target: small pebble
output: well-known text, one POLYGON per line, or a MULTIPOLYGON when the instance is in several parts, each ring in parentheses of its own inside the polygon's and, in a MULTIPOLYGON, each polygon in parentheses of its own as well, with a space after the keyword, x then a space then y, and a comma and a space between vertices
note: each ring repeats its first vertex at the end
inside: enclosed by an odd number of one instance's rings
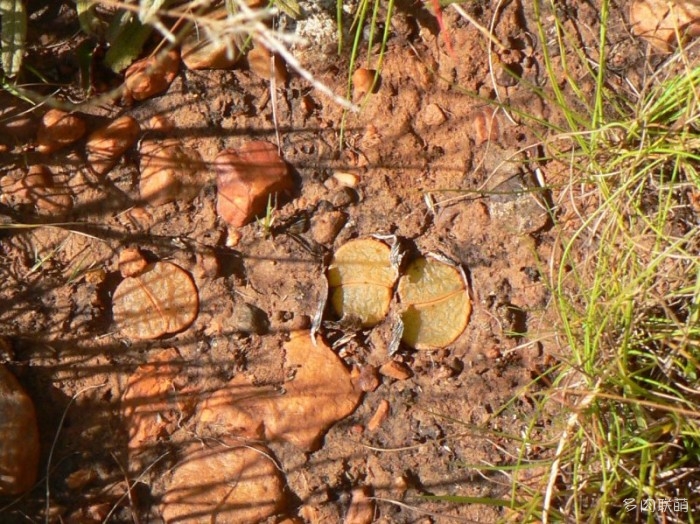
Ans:
POLYGON ((380 402, 375 412, 367 424, 367 430, 371 432, 374 431, 380 427, 384 421, 388 418, 390 409, 390 403, 384 399, 380 401, 380 402))
POLYGON ((408 366, 402 363, 392 360, 391 360, 380 367, 379 371, 382 375, 399 380, 405 380, 411 377, 413 374, 408 366))

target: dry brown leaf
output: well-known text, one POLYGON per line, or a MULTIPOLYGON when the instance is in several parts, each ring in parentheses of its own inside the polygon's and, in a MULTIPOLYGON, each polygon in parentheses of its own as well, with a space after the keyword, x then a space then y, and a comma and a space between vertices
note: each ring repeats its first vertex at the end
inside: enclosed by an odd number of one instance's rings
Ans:
POLYGON ((160 438, 167 436, 176 426, 177 421, 183 419, 188 406, 177 395, 178 386, 177 382, 182 367, 178 363, 181 358, 176 349, 170 348, 160 352, 146 364, 139 366, 129 378, 122 400, 122 411, 127 424, 129 438, 128 449, 137 450, 154 443, 160 438))
POLYGON ((110 170, 125 151, 134 144, 140 132, 140 127, 138 123, 133 117, 125 115, 96 130, 89 135, 86 143, 87 161, 96 173, 102 175, 110 170))
POLYGON ((50 109, 43 116, 37 132, 37 150, 41 153, 50 153, 67 146, 77 141, 85 134, 86 128, 85 124, 82 118, 74 114, 70 114, 57 109, 50 109))
POLYGON ((161 506, 163 518, 166 524, 198 524, 204 522, 226 524, 254 524, 262 521, 280 510, 284 504, 284 482, 270 451, 262 446, 243 446, 229 439, 211 447, 202 449, 201 444, 191 446, 181 463, 175 467, 161 506))
POLYGON ((16 495, 27 491, 33 487, 37 477, 40 450, 38 429, 35 410, 33 402, 10 371, 0 364, 0 496, 16 495))
POLYGON ((184 330, 194 321, 198 312, 198 294, 196 286, 188 273, 175 264, 167 262, 158 262, 149 265, 139 276, 125 278, 118 286, 113 295, 113 317, 120 331, 126 336, 133 339, 152 339, 184 330))
POLYGON ((294 372, 294 377, 283 385, 283 395, 272 389, 254 387, 242 378, 238 377, 231 381, 226 389, 217 391, 203 403, 200 415, 200 424, 221 433, 231 433, 250 438, 263 438, 288 441, 307 451, 317 449, 320 439, 330 426, 352 413, 360 400, 361 392, 351 380, 350 373, 336 355, 320 339, 314 347, 309 332, 292 332, 289 342, 284 346, 286 353, 286 366, 294 372))
POLYGON ((234 227, 239 227, 249 222, 257 215, 264 211, 268 203, 268 198, 271 194, 291 189, 293 185, 286 163, 279 157, 276 146, 266 141, 254 141, 243 144, 238 150, 225 150, 217 156, 215 162, 217 174, 217 213, 225 222, 234 227))
POLYGON ((161 141, 153 140, 143 140, 140 149, 140 195, 143 200, 154 206, 158 206, 176 200, 190 201, 197 196, 203 184, 201 177, 202 159, 197 151, 186 149, 176 140, 170 139, 161 141))

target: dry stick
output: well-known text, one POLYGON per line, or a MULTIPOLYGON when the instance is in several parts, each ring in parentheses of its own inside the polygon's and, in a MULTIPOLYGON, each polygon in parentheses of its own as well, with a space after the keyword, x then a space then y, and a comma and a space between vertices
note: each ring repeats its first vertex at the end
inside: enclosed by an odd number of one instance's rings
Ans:
POLYGON ((54 439, 52 443, 47 461, 46 470, 46 505, 45 509, 46 515, 46 524, 49 524, 50 498, 50 469, 51 463, 61 430, 70 407, 77 398, 86 391, 103 387, 107 384, 106 382, 101 384, 86 387, 75 393, 67 405, 62 414, 54 439))

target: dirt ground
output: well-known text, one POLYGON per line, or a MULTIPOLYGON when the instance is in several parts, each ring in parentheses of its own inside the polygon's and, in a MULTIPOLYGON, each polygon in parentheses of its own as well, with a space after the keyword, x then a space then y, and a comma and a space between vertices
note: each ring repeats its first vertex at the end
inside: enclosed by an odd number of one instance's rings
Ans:
MULTIPOLYGON (((570 176, 561 166, 537 161, 543 154, 544 129, 521 120, 518 110, 555 123, 563 118, 532 87, 547 84, 530 2, 506 1, 496 14, 489 2, 477 2, 469 12, 508 48, 489 55, 486 37, 450 8, 445 13, 452 53, 431 14, 416 1, 398 1, 378 90, 363 102, 360 114, 346 114, 343 148, 339 142, 343 110, 292 71, 276 93, 243 63, 231 70, 190 71, 182 67, 167 94, 133 104, 109 103, 92 108, 87 127, 127 113, 142 123, 159 114, 175 124, 166 135, 195 150, 210 164, 218 152, 258 138, 277 144, 294 175, 294 191, 279 197, 270 229, 256 222, 231 231, 217 216, 215 172, 208 168, 205 186, 190 203, 179 200, 156 207, 139 202, 138 151, 135 147, 103 178, 87 167, 81 143, 47 156, 33 150, 36 121, 45 109, 36 108, 23 138, 10 140, 0 159, 1 178, 14 181, 34 164, 46 164, 72 197, 73 209, 59 220, 5 200, 1 209, 4 223, 47 224, 43 227, 0 230, 0 329, 12 348, 3 358, 36 403, 42 447, 40 482, 29 494, 0 500, 3 522, 159 522, 168 476, 180 459, 184 444, 206 437, 196 423, 200 401, 238 376, 260 387, 283 385, 287 372, 283 347, 293 330, 307 329, 326 292, 324 273, 331 253, 350 239, 378 234, 398 236, 410 260, 420 253, 439 252, 459 263, 467 272, 474 307, 468 327, 454 343, 439 351, 414 351, 402 346, 394 357, 387 356, 387 326, 357 332, 338 325, 327 308, 320 334, 347 365, 379 378, 378 388, 364 392, 356 411, 330 428, 316 450, 308 453, 285 441, 266 442, 284 477, 284 506, 269 522, 295 517, 314 522, 340 522, 347 515, 353 488, 364 487, 374 498, 374 522, 451 522, 449 515, 468 522, 492 522, 504 516, 499 508, 432 501, 425 494, 509 498, 509 481, 503 474, 478 472, 470 465, 512 465, 522 453, 517 442, 497 435, 520 435, 530 423, 536 375, 565 351, 551 335, 556 318, 548 306, 547 269, 557 258, 557 239, 545 202, 552 204, 558 217, 567 217, 568 203, 557 191, 537 191, 537 172, 555 189, 570 176), (117 331, 112 318, 112 294, 122 278, 116 261, 125 247, 138 247, 149 261, 173 261, 192 275, 201 301, 197 318, 187 330, 152 341, 132 342, 117 331), (159 439, 136 459, 127 449, 128 436, 121 403, 129 376, 165 348, 175 348, 181 359, 173 389, 191 399, 190 408, 167 414, 159 439), (393 358, 411 371, 404 381, 375 373, 374 369, 393 358), (389 401, 389 416, 371 431, 366 426, 382 401, 389 401), (508 114, 485 101, 498 99, 511 105, 508 114), (357 176, 355 187, 338 179, 338 172, 357 176), (503 63, 520 79, 505 73, 503 63)), ((27 60, 68 93, 78 81, 73 51, 78 27, 70 1, 42 9, 30 1, 31 29, 41 34, 27 60)), ((647 66, 643 48, 629 33, 624 1, 612 11, 608 45, 620 81, 638 82, 647 66)), ((303 65, 337 94, 346 91, 347 55, 339 59, 333 46, 316 45, 301 55, 303 65)), ((599 15, 592 4, 573 1, 557 13, 594 60, 599 15)), ((585 97, 594 85, 586 70, 573 71, 585 97)), ((3 93, 0 105, 24 109, 20 101, 3 93)), ((558 418, 535 421, 544 436, 558 418)), ((530 460, 546 451, 528 450, 530 460)))

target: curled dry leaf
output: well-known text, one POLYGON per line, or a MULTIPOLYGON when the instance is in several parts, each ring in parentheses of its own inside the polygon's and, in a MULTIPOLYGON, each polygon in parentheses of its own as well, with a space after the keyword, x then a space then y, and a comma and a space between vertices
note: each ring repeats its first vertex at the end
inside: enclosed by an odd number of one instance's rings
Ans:
POLYGON ((407 269, 398 284, 398 294, 404 310, 402 317, 404 328, 402 340, 414 349, 433 349, 442 348, 453 342, 464 330, 468 322, 471 311, 471 304, 465 281, 461 272, 453 265, 429 256, 429 258, 417 258, 407 269))
POLYGON ((243 144, 238 150, 225 150, 218 155, 215 160, 217 175, 217 214, 232 227, 240 227, 265 210, 270 194, 291 189, 294 184, 286 164, 278 155, 276 146, 266 141, 254 141, 243 144))
POLYGON ((101 175, 109 171, 124 152, 134 144, 140 132, 140 127, 138 123, 133 117, 125 115, 96 130, 89 135, 86 144, 87 160, 94 171, 101 175))
POLYGON ((241 445, 230 439, 225 439, 210 447, 202 448, 201 444, 190 446, 181 463, 176 466, 168 483, 167 490, 162 502, 162 515, 166 524, 192 524, 204 522, 234 524, 252 524, 261 522, 281 509, 284 504, 284 482, 270 451, 262 446, 241 445))
MULTIPOLYGON (((214 69, 229 69, 235 65, 241 57, 241 53, 237 46, 233 35, 220 35, 216 41, 212 41, 208 36, 200 31, 193 31, 183 40, 181 51, 182 60, 186 67, 191 70, 214 69)), ((224 19, 227 15, 226 9, 220 8, 207 15, 210 19, 224 19)))
POLYGON ((36 481, 40 454, 39 436, 35 410, 33 402, 10 371, 0 364, 0 496, 16 495, 27 491, 32 488, 36 481))
POLYGON ((113 314, 114 320, 120 331, 126 336, 133 339, 152 339, 184 330, 195 320, 198 312, 198 291, 190 275, 177 265, 167 262, 157 262, 148 266, 137 276, 125 278, 117 287, 113 296, 113 314))
POLYGON ((188 410, 188 406, 176 393, 179 388, 177 382, 181 370, 179 353, 173 347, 160 352, 146 364, 138 367, 128 380, 125 392, 122 398, 122 411, 127 424, 129 438, 128 449, 138 450, 168 435, 177 428, 177 423, 185 417, 184 413, 188 410))
POLYGON ((280 86, 284 85, 287 79, 287 72, 285 63, 279 56, 271 54, 269 50, 263 46, 259 45, 255 45, 247 54, 247 58, 250 69, 259 77, 264 80, 271 80, 274 71, 275 82, 280 86))
POLYGON ((86 126, 84 121, 79 116, 55 109, 51 109, 43 116, 37 131, 37 151, 41 153, 50 153, 67 146, 77 141, 85 134, 86 126))
POLYGON ((201 157, 198 152, 184 148, 174 138, 160 141, 154 140, 143 141, 140 150, 140 197, 154 207, 176 200, 190 201, 196 197, 203 185, 201 169, 203 165, 201 157))
POLYGON ((356 99, 371 92, 373 87, 376 71, 371 69, 359 68, 352 74, 353 95, 356 99))
POLYGON ((226 388, 216 392, 202 404, 199 421, 201 425, 222 433, 230 433, 249 438, 263 438, 288 441, 307 451, 317 450, 320 439, 330 426, 352 413, 360 400, 361 392, 351 378, 350 373, 333 351, 320 340, 314 345, 308 332, 291 332, 290 340, 284 347, 286 354, 286 367, 295 372, 293 378, 284 384, 284 395, 269 388, 254 387, 241 377, 234 378, 226 388))
POLYGON ((398 276, 397 268, 392 265, 390 248, 381 241, 370 238, 349 241, 337 250, 328 269, 328 280, 331 291, 331 301, 335 310, 340 317, 355 318, 359 319, 363 327, 369 327, 377 324, 388 314, 394 284, 398 276))
POLYGON ((678 37, 676 31, 682 40, 689 38, 694 38, 700 35, 700 5, 697 1, 689 0, 670 1, 666 0, 636 0, 630 4, 630 23, 633 34, 642 38, 648 42, 657 50, 664 53, 669 53, 676 47, 678 37))
POLYGON ((177 75, 180 61, 180 56, 178 50, 174 49, 159 55, 146 58, 133 63, 125 72, 125 85, 127 93, 135 100, 140 101, 166 92, 172 82, 177 75))
POLYGON ((29 170, 26 175, 3 190, 14 204, 27 204, 35 206, 39 214, 60 215, 69 212, 72 208, 73 202, 67 188, 55 184, 53 174, 45 165, 33 165, 29 170))

